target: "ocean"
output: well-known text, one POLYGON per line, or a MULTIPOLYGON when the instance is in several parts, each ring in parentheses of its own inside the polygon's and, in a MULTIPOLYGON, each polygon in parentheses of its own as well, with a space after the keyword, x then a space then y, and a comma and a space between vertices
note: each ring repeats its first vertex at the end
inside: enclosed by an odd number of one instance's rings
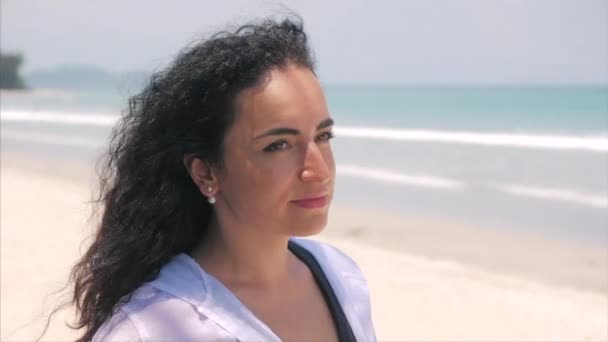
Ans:
MULTIPOLYGON (((386 210, 404 215, 432 217, 492 229, 520 230, 548 237, 602 246, 608 246, 608 87, 433 87, 325 86, 330 112, 336 123, 336 138, 332 141, 337 165, 336 202, 386 210)), ((128 99, 128 91, 114 92, 35 91, 30 93, 2 92, 0 104, 2 150, 94 162, 103 149, 112 126, 128 99)))

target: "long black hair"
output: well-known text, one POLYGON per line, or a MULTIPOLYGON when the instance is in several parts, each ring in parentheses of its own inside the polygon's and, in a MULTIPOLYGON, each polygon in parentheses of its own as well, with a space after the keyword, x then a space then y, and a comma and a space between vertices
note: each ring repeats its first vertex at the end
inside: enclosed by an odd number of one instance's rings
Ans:
POLYGON ((109 148, 100 175, 100 190, 98 200, 101 214, 98 229, 90 246, 73 269, 70 278, 74 285, 73 302, 77 311, 76 329, 84 328, 84 333, 78 341, 89 341, 120 304, 128 300, 132 292, 144 283, 153 280, 163 266, 176 254, 189 252, 203 239, 212 214, 212 208, 195 185, 184 165, 184 156, 193 155, 213 165, 222 165, 224 135, 234 120, 234 101, 237 94, 244 89, 255 85, 269 70, 293 63, 314 70, 314 64, 301 18, 288 18, 279 21, 272 19, 246 25, 230 31, 222 31, 183 50, 169 67, 153 75, 143 91, 129 100, 129 106, 112 132, 109 148))

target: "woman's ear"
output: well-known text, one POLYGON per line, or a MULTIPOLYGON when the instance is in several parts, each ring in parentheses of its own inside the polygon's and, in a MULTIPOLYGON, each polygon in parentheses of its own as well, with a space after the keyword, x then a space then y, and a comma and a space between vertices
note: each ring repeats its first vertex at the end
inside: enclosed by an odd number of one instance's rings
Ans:
POLYGON ((213 196, 217 191, 217 179, 214 170, 209 163, 202 160, 194 154, 190 154, 185 156, 184 157, 183 162, 190 176, 201 192, 206 196, 213 196))

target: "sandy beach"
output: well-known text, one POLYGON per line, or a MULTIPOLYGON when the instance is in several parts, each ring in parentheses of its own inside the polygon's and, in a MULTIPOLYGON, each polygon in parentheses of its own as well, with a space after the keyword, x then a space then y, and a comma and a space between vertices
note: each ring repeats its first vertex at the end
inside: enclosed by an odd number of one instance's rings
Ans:
MULTIPOLYGON (((317 238, 337 246, 357 261, 368 279, 372 298, 373 314, 378 340, 385 341, 608 341, 608 253, 605 249, 547 240, 543 237, 468 226, 421 217, 404 217, 379 211, 350 207, 336 203, 332 209, 331 219, 326 231, 317 238)), ((65 285, 70 267, 78 257, 82 242, 92 232, 87 224, 94 183, 90 169, 78 163, 26 158, 3 153, 1 163, 1 199, 0 216, 1 238, 1 341, 31 341, 39 335, 51 309, 65 298, 53 294, 65 285)), ((65 326, 64 321, 72 318, 71 310, 66 310, 55 316, 44 340, 60 341, 73 339, 78 333, 65 326)))

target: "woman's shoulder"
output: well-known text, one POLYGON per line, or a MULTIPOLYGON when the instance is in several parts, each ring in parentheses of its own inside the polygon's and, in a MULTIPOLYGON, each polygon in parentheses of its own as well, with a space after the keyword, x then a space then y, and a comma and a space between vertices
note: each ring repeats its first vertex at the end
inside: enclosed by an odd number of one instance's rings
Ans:
POLYGON ((93 341, 140 341, 181 340, 185 341, 204 340, 231 340, 231 336, 213 321, 199 312, 192 304, 163 291, 149 286, 144 286, 134 292, 130 300, 119 307, 115 313, 101 326, 94 336, 93 341))
POLYGON ((231 337, 212 320, 199 311, 201 304, 205 298, 206 290, 202 276, 195 266, 190 264, 187 256, 178 255, 162 268, 157 278, 143 285, 133 292, 128 299, 117 308, 115 313, 104 323, 94 336, 93 341, 144 341, 167 340, 195 340, 206 339, 227 340, 231 337))
POLYGON ((363 273, 356 262, 344 252, 330 244, 306 238, 292 238, 291 240, 311 253, 315 258, 322 268, 341 304, 355 334, 358 340, 371 341, 376 341, 371 314, 371 303, 368 285, 363 273))
POLYGON ((150 317, 157 316, 162 322, 174 316, 176 309, 182 308, 181 300, 176 300, 176 298, 165 292, 145 284, 133 292, 125 302, 120 304, 108 320, 106 320, 93 337, 93 341, 147 341, 146 336, 150 336, 150 317))
POLYGON ((119 309, 99 328, 93 337, 92 342, 110 341, 142 341, 141 335, 133 322, 125 312, 119 309))

